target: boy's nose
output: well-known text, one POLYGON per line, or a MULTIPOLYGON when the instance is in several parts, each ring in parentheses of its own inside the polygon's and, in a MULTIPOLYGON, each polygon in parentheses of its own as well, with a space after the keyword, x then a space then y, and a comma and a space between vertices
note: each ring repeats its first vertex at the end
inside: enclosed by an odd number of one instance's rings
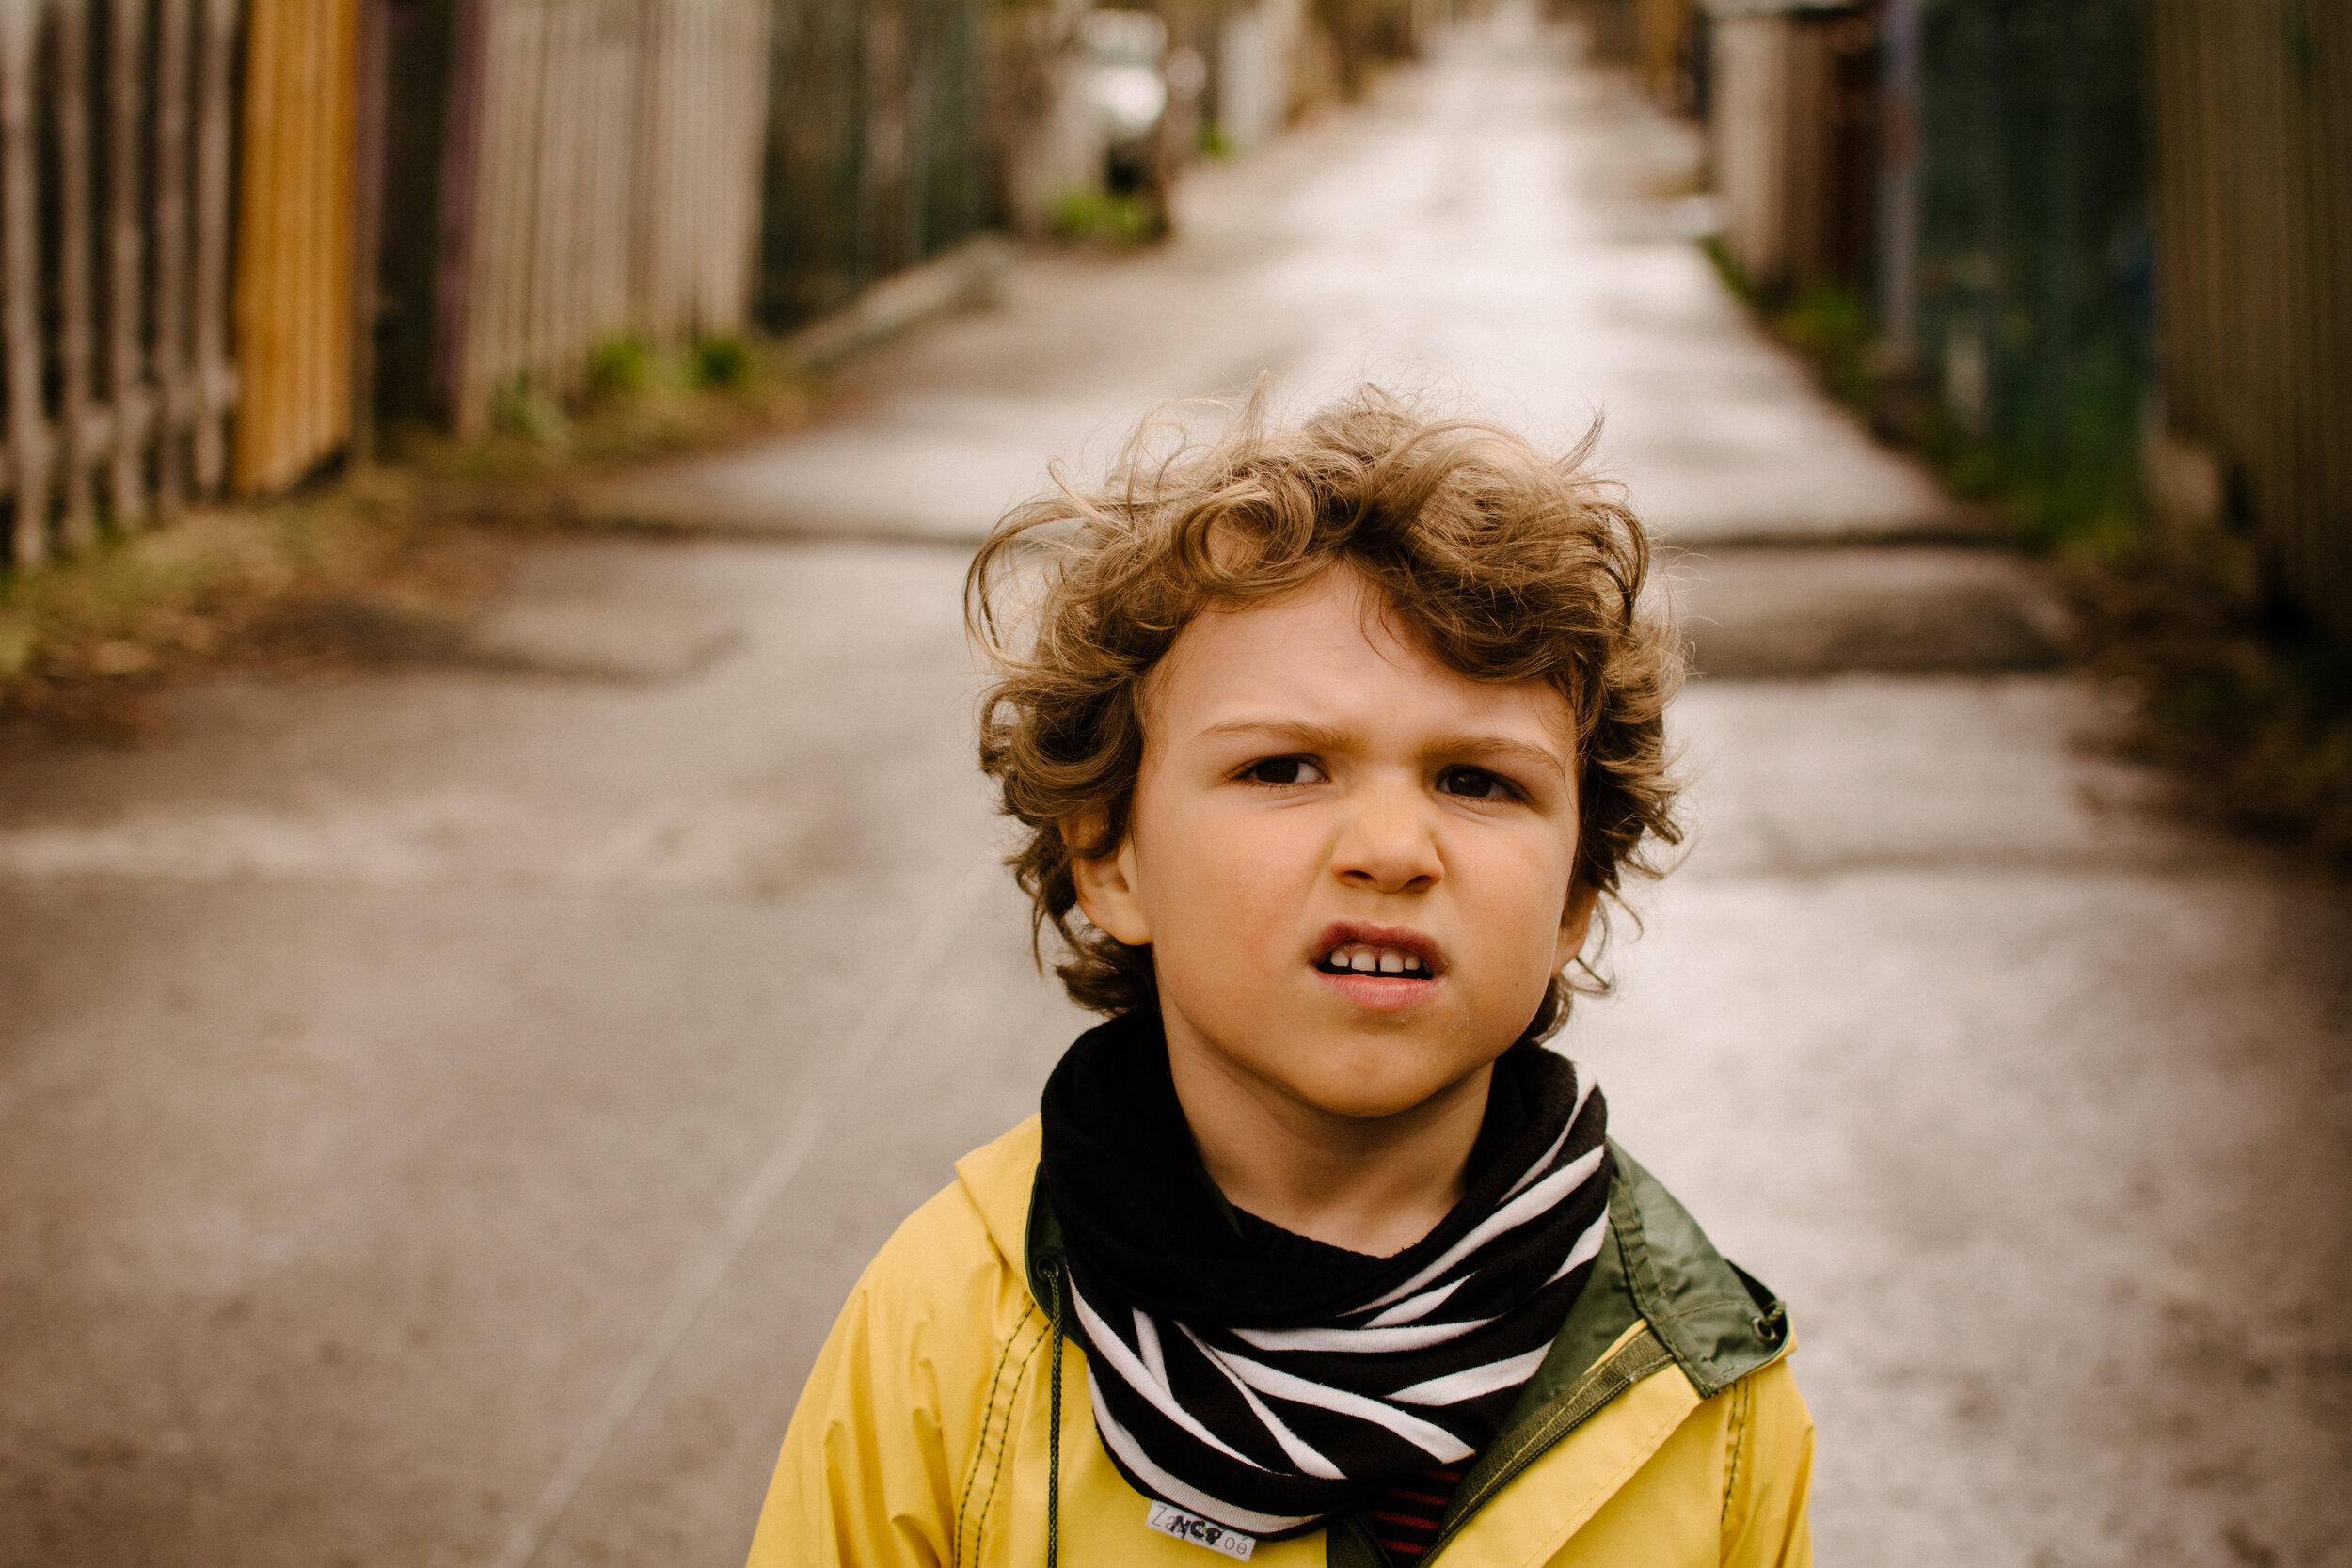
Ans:
POLYGON ((1443 875, 1434 827, 1421 802, 1395 791, 1360 792, 1352 801, 1334 846, 1332 869, 1343 881, 1382 893, 1420 891, 1437 883, 1443 875))

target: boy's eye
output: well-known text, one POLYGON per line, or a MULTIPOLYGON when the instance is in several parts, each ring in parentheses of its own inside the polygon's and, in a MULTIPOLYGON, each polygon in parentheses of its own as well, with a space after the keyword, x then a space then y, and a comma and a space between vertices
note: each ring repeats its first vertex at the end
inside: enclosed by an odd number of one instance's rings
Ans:
POLYGON ((1507 794, 1507 787, 1502 780, 1485 769, 1470 767, 1454 767, 1441 771, 1437 782, 1440 792, 1473 799, 1494 799, 1507 794))
POLYGON ((1293 784, 1323 782, 1324 775, 1314 763, 1305 758, 1291 756, 1263 759, 1251 764, 1245 769, 1244 777, 1252 782, 1270 784, 1293 784))

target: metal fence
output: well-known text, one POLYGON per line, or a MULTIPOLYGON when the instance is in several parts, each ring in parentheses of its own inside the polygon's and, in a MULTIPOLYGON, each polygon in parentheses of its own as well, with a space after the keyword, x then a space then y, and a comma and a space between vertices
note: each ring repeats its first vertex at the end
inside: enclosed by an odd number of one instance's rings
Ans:
POLYGON ((2260 541, 2284 592, 2342 638, 2352 639, 2352 6, 2306 0, 2152 0, 2150 22, 2165 397, 2171 426, 2214 447, 2236 494, 2233 508, 2260 541))
POLYGON ((2021 502, 2026 519, 2052 537, 2128 531, 2132 525, 2147 377, 2152 275, 2137 0, 1946 0, 1918 8, 1915 164, 1914 345, 1941 392, 1941 404, 1985 474, 2021 502))
POLYGON ((996 162, 991 146, 987 87, 994 7, 987 0, 777 0, 770 58, 772 108, 769 119, 759 252, 758 316, 764 325, 782 331, 845 306, 867 284, 965 240, 996 217, 996 162))
POLYGON ((2141 479, 2150 433, 2161 428, 2197 439, 2218 458, 2226 512, 2257 541, 2278 594, 2341 637, 2352 636, 2352 7, 2302 0, 1930 0, 1914 6, 1916 82, 1909 246, 1885 246, 1910 278, 1903 325, 1937 384, 1953 436, 2050 535, 2125 537, 2146 509, 2141 479))

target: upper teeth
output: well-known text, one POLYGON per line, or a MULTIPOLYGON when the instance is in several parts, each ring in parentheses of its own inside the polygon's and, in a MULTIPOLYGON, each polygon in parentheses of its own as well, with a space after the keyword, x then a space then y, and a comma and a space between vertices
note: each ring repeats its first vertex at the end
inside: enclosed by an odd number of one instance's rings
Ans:
POLYGON ((1334 947, 1326 957, 1325 962, 1334 969, 1348 969, 1361 973, 1379 973, 1393 974, 1422 971, 1423 966, 1420 956, 1405 950, 1352 942, 1334 947))

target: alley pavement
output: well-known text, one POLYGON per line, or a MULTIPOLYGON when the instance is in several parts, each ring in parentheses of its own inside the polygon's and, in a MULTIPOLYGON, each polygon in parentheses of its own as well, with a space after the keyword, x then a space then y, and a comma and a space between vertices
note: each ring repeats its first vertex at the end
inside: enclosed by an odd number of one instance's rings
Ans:
POLYGON ((682 532, 538 546, 463 666, 210 679, 171 697, 167 736, 135 752, 12 738, 0 767, 0 1563, 34 1565, 720 1565, 739 1561, 801 1379, 846 1288, 898 1219, 949 1178, 951 1160, 1023 1117, 1080 1018, 1036 972, 971 751, 973 676, 958 603, 968 542, 1057 454, 1098 463, 1144 409, 1270 380, 1291 407, 1367 378, 1457 400, 1566 440, 1605 411, 1602 456, 1664 533, 1704 674, 1673 710, 1693 828, 1685 863, 1614 923, 1615 996, 1581 1006, 1562 1043, 1599 1076, 1617 1136, 1793 1307, 1799 1376, 1821 1426, 1814 1520, 1823 1563, 1950 1568, 2352 1564, 2352 900, 2290 863, 2175 827, 2147 809, 2153 783, 2089 745, 2110 720, 2096 689, 2051 667, 2062 625, 2036 574, 1979 542, 1919 472, 1870 442, 1747 325, 1697 251, 1692 137, 1508 11, 1344 112, 1191 182, 1179 243, 1140 256, 1033 255, 1012 267, 994 308, 922 328, 845 369, 837 414, 794 439, 612 486, 586 505, 682 532))

